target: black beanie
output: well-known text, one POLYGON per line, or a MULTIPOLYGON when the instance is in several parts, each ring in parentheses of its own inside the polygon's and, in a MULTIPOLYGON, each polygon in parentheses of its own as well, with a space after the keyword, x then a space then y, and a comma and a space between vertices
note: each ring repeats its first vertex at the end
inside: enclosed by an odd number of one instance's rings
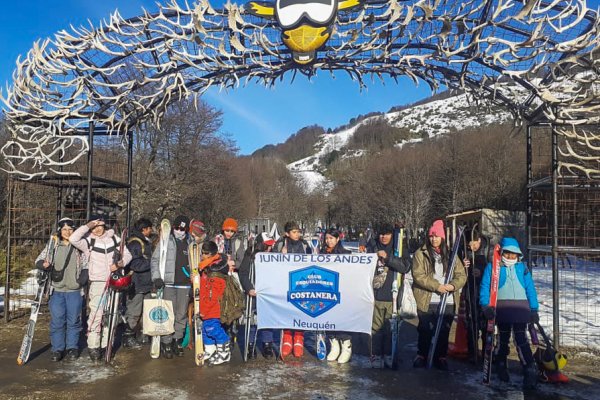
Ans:
POLYGON ((187 216, 183 216, 181 215, 176 217, 174 221, 173 228, 183 228, 187 231, 189 230, 190 220, 187 216))

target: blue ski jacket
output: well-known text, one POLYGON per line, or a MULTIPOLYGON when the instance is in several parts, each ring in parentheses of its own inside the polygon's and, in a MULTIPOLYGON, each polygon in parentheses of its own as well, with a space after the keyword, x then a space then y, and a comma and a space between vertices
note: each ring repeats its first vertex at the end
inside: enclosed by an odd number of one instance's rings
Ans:
MULTIPOLYGON (((513 296, 507 296, 507 291, 502 291, 503 286, 507 283, 508 268, 513 268, 518 282, 524 290, 531 310, 536 311, 538 310, 539 306, 537 298, 537 294, 532 277, 532 275, 524 262, 518 262, 512 267, 508 267, 501 265, 500 269, 499 286, 498 291, 504 294, 503 299, 498 296, 498 300, 523 300, 516 294, 513 296)), ((480 290, 480 305, 484 307, 489 305, 492 271, 492 263, 488 263, 486 267, 482 278, 480 290)), ((515 293, 519 292, 517 289, 515 293)))

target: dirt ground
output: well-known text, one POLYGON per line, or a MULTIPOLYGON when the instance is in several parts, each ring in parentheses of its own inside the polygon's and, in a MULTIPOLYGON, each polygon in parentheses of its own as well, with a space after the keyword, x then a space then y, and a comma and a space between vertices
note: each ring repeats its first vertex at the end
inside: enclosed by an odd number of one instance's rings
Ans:
MULTIPOLYGON (((571 353, 566 371, 572 383, 560 385, 542 384, 536 393, 522 393, 520 367, 515 359, 511 361, 511 383, 507 385, 494 381, 489 387, 481 384, 481 369, 466 361, 451 360, 451 372, 419 370, 412 369, 412 362, 416 349, 416 328, 409 324, 403 324, 401 335, 401 363, 399 371, 372 369, 367 357, 355 354, 350 364, 341 365, 319 361, 309 353, 299 360, 278 361, 266 360, 259 355, 256 359, 244 364, 237 346, 231 363, 221 366, 199 368, 195 366, 191 352, 187 351, 183 358, 153 360, 149 356, 149 348, 145 346, 142 350, 118 349, 111 365, 94 365, 87 356, 87 351, 78 361, 53 363, 49 359, 48 315, 40 315, 30 359, 25 366, 17 366, 16 359, 27 318, 16 319, 8 324, 0 323, 0 399, 136 399, 140 400, 163 399, 177 400, 198 399, 300 399, 328 400, 349 399, 425 399, 430 400, 509 399, 600 400, 600 367, 598 358, 588 352, 571 353)), ((307 348, 312 349, 311 341, 307 338, 307 348)), ((355 343, 355 348, 360 349, 360 343, 355 343)))

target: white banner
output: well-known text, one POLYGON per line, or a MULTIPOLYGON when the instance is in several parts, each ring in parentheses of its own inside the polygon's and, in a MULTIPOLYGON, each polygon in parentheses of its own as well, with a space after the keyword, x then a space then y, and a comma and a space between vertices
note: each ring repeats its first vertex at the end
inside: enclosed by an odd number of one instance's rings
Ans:
POLYGON ((359 332, 371 334, 374 299, 372 283, 377 260, 376 254, 321 254, 317 255, 266 253, 257 253, 255 260, 258 328, 359 332))

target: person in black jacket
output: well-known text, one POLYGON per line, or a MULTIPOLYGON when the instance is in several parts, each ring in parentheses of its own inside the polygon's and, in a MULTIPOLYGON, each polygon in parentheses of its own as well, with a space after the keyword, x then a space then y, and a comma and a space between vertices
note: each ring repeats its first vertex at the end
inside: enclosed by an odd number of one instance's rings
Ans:
POLYGON ((393 241, 393 233, 394 227, 390 224, 383 224, 379 229, 379 234, 377 239, 373 239, 367 243, 367 253, 376 253, 378 257, 378 261, 373 283, 375 299, 372 330, 371 361, 373 367, 381 367, 381 358, 386 354, 391 354, 391 330, 389 321, 392 315, 392 285, 394 278, 394 271, 403 274, 409 272, 411 268, 411 261, 409 257, 405 256, 401 258, 394 256, 393 241))
MULTIPOLYGON (((238 273, 241 285, 247 296, 247 302, 250 297, 256 297, 254 273, 250 276, 254 268, 254 262, 256 254, 260 252, 270 252, 275 242, 275 241, 268 233, 264 232, 256 237, 254 245, 248 248, 241 263, 238 273)), ((262 344, 262 356, 268 359, 274 357, 273 338, 273 331, 269 329, 264 329, 260 331, 260 337, 262 344)), ((250 342, 248 345, 253 352, 249 356, 255 357, 254 351, 256 347, 253 342, 255 335, 256 326, 252 326, 250 333, 250 342)), ((253 310, 250 312, 254 312, 257 304, 254 300, 253 310)))
POLYGON ((150 294, 152 289, 151 268, 150 263, 152 255, 152 244, 149 238, 152 235, 153 229, 151 221, 147 218, 141 218, 134 224, 134 228, 127 241, 127 247, 132 255, 132 261, 127 265, 133 275, 132 280, 133 284, 127 297, 125 318, 127 322, 125 330, 123 334, 123 343, 124 347, 140 349, 140 344, 136 339, 136 334, 135 329, 141 318, 143 307, 143 302, 145 298, 150 298, 150 294))
MULTIPOLYGON (((302 233, 299 226, 296 222, 290 221, 284 225, 285 235, 277 241, 273 249, 273 253, 296 254, 311 254, 312 250, 306 241, 301 237, 302 233)), ((298 330, 293 331, 286 328, 283 332, 281 354, 282 358, 287 356, 293 352, 296 358, 302 357, 304 350, 304 331, 298 330)))
MULTIPOLYGON (((351 335, 347 332, 333 332, 332 334, 328 335, 330 339, 330 351, 327 356, 327 361, 336 361, 340 364, 349 363, 352 353, 351 335)), ((344 248, 341 242, 339 229, 331 228, 325 232, 324 242, 319 252, 321 254, 348 254, 352 252, 344 248)))

